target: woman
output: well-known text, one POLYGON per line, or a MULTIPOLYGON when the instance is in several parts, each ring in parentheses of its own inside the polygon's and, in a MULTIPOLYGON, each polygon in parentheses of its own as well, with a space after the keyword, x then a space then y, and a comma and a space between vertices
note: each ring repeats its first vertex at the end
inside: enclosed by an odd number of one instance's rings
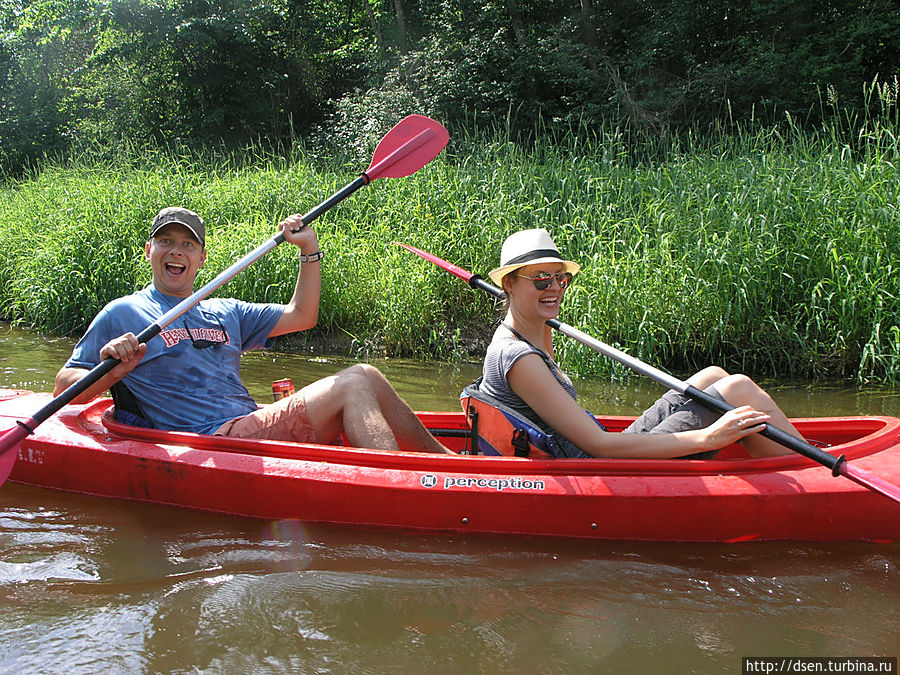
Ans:
POLYGON ((799 437, 797 431, 767 393, 745 375, 731 375, 719 367, 709 367, 692 376, 687 382, 737 407, 721 416, 675 391, 669 391, 621 434, 606 433, 578 404, 572 382, 555 363, 551 328, 544 322, 558 316, 565 292, 581 265, 563 259, 546 229, 533 229, 510 234, 501 248, 501 265, 489 273, 490 278, 504 289, 508 304, 507 314, 497 329, 485 357, 480 390, 542 425, 558 442, 560 456, 575 457, 668 458, 685 457, 710 459, 722 448, 740 440, 753 457, 782 455, 788 452, 784 447, 758 434, 767 422, 799 437))

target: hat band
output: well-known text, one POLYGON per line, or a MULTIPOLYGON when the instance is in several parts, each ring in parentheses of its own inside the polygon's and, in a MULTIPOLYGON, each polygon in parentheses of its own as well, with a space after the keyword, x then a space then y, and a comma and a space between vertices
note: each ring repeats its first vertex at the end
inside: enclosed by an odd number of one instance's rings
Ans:
POLYGON ((538 249, 513 258, 507 261, 503 265, 504 267, 512 265, 527 263, 529 261, 549 257, 556 258, 562 261, 560 254, 557 250, 553 249, 538 249))

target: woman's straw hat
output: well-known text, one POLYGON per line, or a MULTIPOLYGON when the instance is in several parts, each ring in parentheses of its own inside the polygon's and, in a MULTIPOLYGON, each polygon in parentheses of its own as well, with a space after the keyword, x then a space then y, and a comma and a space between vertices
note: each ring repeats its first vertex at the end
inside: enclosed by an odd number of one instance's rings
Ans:
POLYGON ((565 265, 565 271, 575 275, 580 269, 580 264, 563 259, 558 249, 546 229, 538 228, 516 232, 507 237, 502 246, 500 260, 501 266, 491 271, 487 274, 496 285, 502 285, 502 278, 509 273, 523 266, 541 263, 561 263, 565 265))

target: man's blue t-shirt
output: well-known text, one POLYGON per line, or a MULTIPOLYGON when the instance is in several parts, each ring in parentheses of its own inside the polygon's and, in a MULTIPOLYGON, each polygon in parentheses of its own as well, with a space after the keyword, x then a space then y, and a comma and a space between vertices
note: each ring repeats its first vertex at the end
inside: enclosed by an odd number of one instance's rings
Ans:
MULTIPOLYGON (((239 378, 241 353, 248 350, 265 348, 269 334, 283 313, 283 306, 215 298, 202 301, 147 342, 147 352, 138 366, 122 380, 137 399, 145 416, 158 428, 209 434, 229 420, 252 412, 258 407, 239 378), (207 348, 197 349, 204 341, 214 343, 207 348)), ((112 301, 101 310, 75 348, 65 366, 91 369, 98 364, 100 348, 110 340, 127 332, 137 334, 154 323, 184 299, 162 294, 152 284, 141 291, 112 301)))

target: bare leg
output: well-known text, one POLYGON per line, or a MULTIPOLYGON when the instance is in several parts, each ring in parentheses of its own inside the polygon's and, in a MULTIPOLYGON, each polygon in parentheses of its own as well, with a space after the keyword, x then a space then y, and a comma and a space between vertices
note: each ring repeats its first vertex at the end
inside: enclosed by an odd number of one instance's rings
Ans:
POLYGON ((702 390, 724 378, 729 376, 728 372, 717 366, 710 366, 698 372, 688 379, 686 382, 691 385, 702 390))
POLYGON ((318 438, 325 442, 336 440, 341 432, 345 433, 350 444, 357 447, 369 447, 392 450, 411 448, 437 453, 453 453, 438 442, 425 428, 409 406, 396 393, 392 386, 377 369, 366 364, 360 364, 313 383, 302 389, 308 415, 318 438))
MULTIPOLYGON (((790 422, 787 417, 770 396, 751 379, 747 375, 729 375, 714 382, 715 387, 728 402, 735 406, 748 405, 754 409, 769 414, 771 418, 770 424, 802 439, 801 435, 790 422)), ((742 442, 752 456, 759 457, 784 455, 792 452, 782 445, 758 434, 754 434, 745 438, 742 442)))
POLYGON ((345 370, 317 381, 303 388, 297 395, 302 395, 306 402, 307 414, 320 442, 331 443, 336 442, 341 433, 345 433, 350 444, 357 447, 368 447, 390 450, 399 450, 393 433, 381 412, 376 396, 372 390, 361 383, 359 378, 345 370))
POLYGON ((429 452, 455 454, 437 441, 424 426, 411 408, 396 392, 393 387, 381 372, 376 368, 367 364, 362 364, 353 367, 362 369, 369 383, 376 393, 382 413, 392 430, 401 448, 421 448, 429 452))

